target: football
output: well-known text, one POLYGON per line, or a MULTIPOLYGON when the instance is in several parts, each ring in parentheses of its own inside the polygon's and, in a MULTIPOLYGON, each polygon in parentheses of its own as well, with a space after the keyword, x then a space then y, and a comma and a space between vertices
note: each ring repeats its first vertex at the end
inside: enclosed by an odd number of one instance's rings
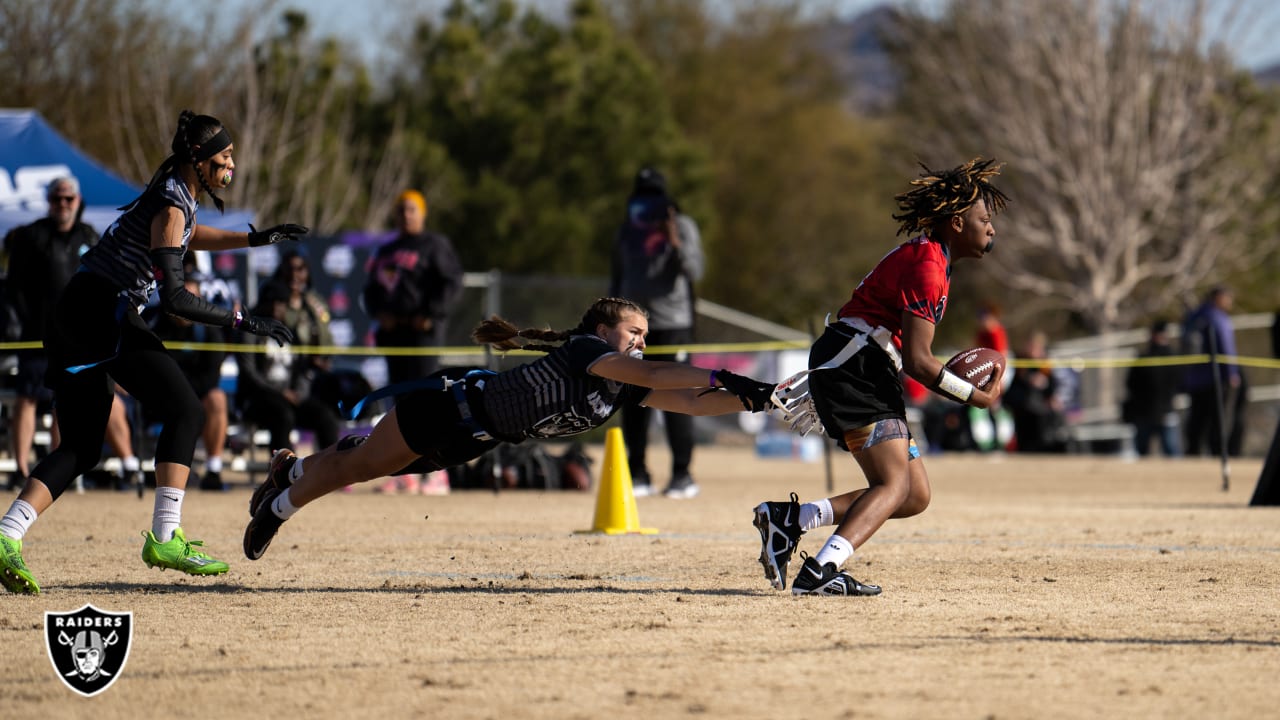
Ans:
POLYGON ((962 351, 946 362, 945 367, 949 371, 980 389, 986 389, 998 370, 1005 367, 1006 359, 1002 354, 992 349, 979 347, 962 351))

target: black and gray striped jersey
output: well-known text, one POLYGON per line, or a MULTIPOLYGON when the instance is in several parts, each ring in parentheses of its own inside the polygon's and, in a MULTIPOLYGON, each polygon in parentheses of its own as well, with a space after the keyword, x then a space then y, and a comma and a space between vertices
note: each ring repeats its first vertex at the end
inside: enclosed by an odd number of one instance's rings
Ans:
POLYGON ((579 434, 602 425, 625 404, 642 402, 651 389, 617 382, 590 374, 588 370, 599 358, 618 352, 596 335, 574 335, 562 345, 538 360, 501 373, 485 380, 483 395, 484 408, 492 426, 488 429, 498 436, 530 438, 555 438, 579 434))
POLYGON ((152 261, 149 255, 151 247, 151 225, 156 216, 166 207, 176 207, 184 213, 185 221, 182 244, 186 248, 196 223, 197 201, 175 170, 148 189, 125 209, 121 215, 105 230, 99 243, 82 257, 82 265, 90 271, 107 279, 127 293, 131 301, 138 306, 146 305, 156 286, 152 261))

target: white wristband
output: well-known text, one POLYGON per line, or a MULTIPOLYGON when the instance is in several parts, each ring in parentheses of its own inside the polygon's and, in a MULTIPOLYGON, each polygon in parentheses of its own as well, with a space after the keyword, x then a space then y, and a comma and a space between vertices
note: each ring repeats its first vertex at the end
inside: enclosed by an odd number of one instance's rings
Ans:
POLYGON ((936 390, 942 394, 961 403, 967 403, 975 388, 972 384, 955 375, 943 367, 936 384, 936 390))

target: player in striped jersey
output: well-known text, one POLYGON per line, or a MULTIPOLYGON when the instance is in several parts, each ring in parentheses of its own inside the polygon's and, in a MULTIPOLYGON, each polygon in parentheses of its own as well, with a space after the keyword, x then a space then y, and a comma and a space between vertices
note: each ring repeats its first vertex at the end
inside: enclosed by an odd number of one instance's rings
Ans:
POLYGON ((39 514, 44 513, 74 479, 98 464, 113 394, 112 379, 145 406, 163 425, 156 445, 156 492, 151 531, 143 531, 142 560, 150 567, 170 568, 198 576, 225 573, 229 566, 197 550, 201 541, 188 541, 181 527, 181 510, 195 445, 204 421, 203 407, 177 364, 138 313, 158 287, 162 310, 195 322, 235 328, 284 342, 291 339, 288 328, 274 319, 248 316, 219 307, 186 290, 181 259, 187 250, 224 250, 297 239, 308 230, 300 225, 279 225, 262 231, 236 232, 196 224, 197 199, 203 191, 221 212, 223 203, 214 190, 228 187, 235 170, 230 134, 216 118, 182 111, 171 145, 171 152, 138 198, 126 205, 95 247, 86 253, 59 300, 46 343, 49 359, 46 384, 54 390, 62 443, 33 470, 20 495, 0 521, 0 582, 12 592, 38 594, 39 587, 22 557, 22 538, 39 514))
POLYGON ((774 385, 720 370, 710 372, 682 363, 643 360, 648 325, 647 312, 626 299, 602 298, 591 306, 575 329, 560 332, 534 329, 520 330, 497 316, 481 323, 472 334, 476 341, 503 350, 522 348, 548 352, 543 358, 500 373, 465 368, 442 370, 423 380, 387 389, 399 397, 394 409, 378 423, 368 437, 350 437, 317 454, 301 459, 285 448, 274 455, 266 482, 255 491, 250 503, 251 520, 243 537, 246 557, 260 559, 282 523, 304 505, 348 485, 390 475, 438 470, 470 461, 502 442, 518 443, 527 439, 564 438, 601 426, 625 404, 633 403, 689 415, 713 415, 771 410, 774 385), (520 338, 560 343, 521 345, 520 338))

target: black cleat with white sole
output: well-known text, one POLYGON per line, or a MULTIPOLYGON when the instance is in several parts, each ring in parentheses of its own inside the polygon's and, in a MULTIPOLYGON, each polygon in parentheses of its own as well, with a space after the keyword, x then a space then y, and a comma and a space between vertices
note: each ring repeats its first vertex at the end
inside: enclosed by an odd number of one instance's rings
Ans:
POLYGON ((759 561, 762 565, 766 579, 770 581, 774 588, 780 590, 785 589, 789 563, 803 532, 799 524, 799 514, 800 508, 797 495, 792 493, 790 502, 764 502, 755 508, 753 523, 760 532, 762 546, 759 561))
POLYGON ((251 560, 260 559, 267 549, 281 526, 286 521, 276 515, 272 508, 275 498, 283 492, 265 483, 259 490, 267 489, 257 498, 259 502, 256 511, 250 520, 246 528, 243 540, 243 548, 246 557, 251 560))
POLYGON ((879 586, 861 583, 847 574, 838 570, 832 562, 821 566, 813 556, 805 556, 804 564, 793 581, 792 595, 876 596, 882 592, 879 586))

